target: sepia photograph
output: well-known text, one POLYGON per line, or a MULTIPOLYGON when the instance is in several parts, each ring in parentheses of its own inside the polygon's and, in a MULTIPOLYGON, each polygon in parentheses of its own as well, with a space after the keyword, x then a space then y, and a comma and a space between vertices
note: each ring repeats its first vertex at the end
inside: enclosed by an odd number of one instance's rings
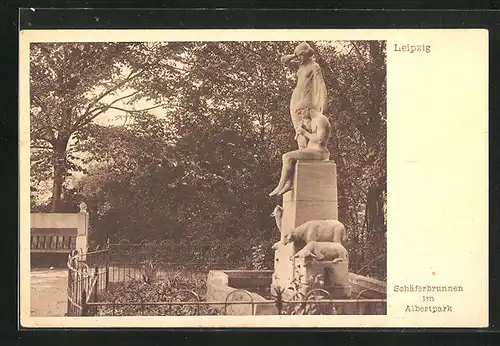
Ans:
POLYGON ((487 143, 488 139, 488 33, 484 30, 220 30, 26 30, 20 32, 20 317, 23 327, 152 327, 460 327, 488 325, 487 143))
POLYGON ((30 114, 31 316, 116 316, 386 314, 386 191, 386 42, 373 40, 319 41, 80 42, 30 43, 30 114))

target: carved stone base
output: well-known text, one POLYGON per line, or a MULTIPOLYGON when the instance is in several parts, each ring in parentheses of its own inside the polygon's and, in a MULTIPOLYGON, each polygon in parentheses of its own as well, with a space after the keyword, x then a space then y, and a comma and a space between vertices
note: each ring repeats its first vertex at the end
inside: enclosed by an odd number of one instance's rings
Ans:
POLYGON ((307 260, 303 258, 298 258, 295 262, 295 276, 298 280, 299 284, 299 290, 305 297, 313 288, 321 288, 327 291, 332 299, 346 299, 351 297, 351 288, 349 283, 348 270, 348 262, 339 262, 307 260), (316 277, 324 282, 320 286, 311 279, 316 277))
MULTIPOLYGON (((284 232, 296 227, 305 222, 311 220, 325 220, 338 218, 337 201, 336 164, 332 161, 311 161, 299 160, 296 165, 294 179, 293 190, 286 193, 283 196, 282 237, 284 232)), ((275 268, 272 285, 285 289, 293 285, 294 279, 297 283, 297 273, 293 257, 299 249, 295 249, 293 244, 284 245, 280 244, 275 252, 275 268)))
MULTIPOLYGON (((281 242, 275 252, 274 271, 272 278, 272 287, 278 287, 282 289, 286 289, 290 287, 292 283, 294 276, 294 262, 292 258, 295 254, 294 244, 292 243, 285 245, 284 246, 281 242)), ((275 293, 271 287, 271 294, 275 293)))

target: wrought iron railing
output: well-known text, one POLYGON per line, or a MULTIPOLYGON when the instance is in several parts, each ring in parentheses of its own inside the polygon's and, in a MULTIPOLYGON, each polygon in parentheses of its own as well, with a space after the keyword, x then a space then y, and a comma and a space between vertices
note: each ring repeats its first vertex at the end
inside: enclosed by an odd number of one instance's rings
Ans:
MULTIPOLYGON (((256 314, 257 308, 265 306, 274 309, 272 314, 313 314, 332 315, 341 313, 348 304, 351 315, 364 313, 377 314, 386 309, 386 299, 367 299, 362 296, 371 291, 368 289, 362 290, 352 299, 333 299, 328 291, 321 289, 313 289, 305 296, 298 292, 284 296, 285 290, 276 289, 272 298, 256 301, 251 293, 244 289, 235 289, 227 294, 223 301, 207 301, 206 297, 192 290, 186 289, 169 292, 167 300, 161 301, 141 297, 140 292, 132 299, 128 301, 109 299, 108 291, 114 287, 122 285, 129 281, 146 282, 150 273, 155 279, 161 278, 161 268, 171 268, 201 267, 207 270, 222 269, 228 265, 221 263, 187 263, 165 262, 154 254, 167 250, 166 244, 153 244, 144 242, 139 244, 124 242, 113 244, 108 243, 103 248, 97 247, 72 252, 68 259, 68 281, 67 316, 133 316, 142 315, 146 316, 185 315, 229 315, 242 313, 238 307, 247 307, 245 314, 251 315, 256 314), (148 262, 156 272, 148 273, 148 262), (242 296, 236 297, 237 292, 248 298, 242 301, 242 296), (134 249, 133 254, 122 249, 134 249), (129 253, 128 262, 123 254, 129 253), (157 260, 154 267, 151 261, 157 260)), ((204 280, 207 273, 203 271, 192 271, 192 275, 204 280)))

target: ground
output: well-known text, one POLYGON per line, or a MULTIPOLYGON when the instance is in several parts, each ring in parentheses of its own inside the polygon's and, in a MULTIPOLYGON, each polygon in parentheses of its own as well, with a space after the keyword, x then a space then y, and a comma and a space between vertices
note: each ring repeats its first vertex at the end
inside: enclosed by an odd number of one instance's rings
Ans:
POLYGON ((61 268, 51 270, 49 269, 37 269, 31 268, 31 308, 31 317, 63 317, 67 309, 67 269, 61 268))

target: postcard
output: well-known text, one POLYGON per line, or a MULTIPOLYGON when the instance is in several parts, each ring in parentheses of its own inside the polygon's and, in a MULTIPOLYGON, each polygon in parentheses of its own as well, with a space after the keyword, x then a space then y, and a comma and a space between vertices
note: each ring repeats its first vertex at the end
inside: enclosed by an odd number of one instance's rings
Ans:
POLYGON ((136 328, 169 327, 488 327, 488 30, 479 29, 275 29, 256 30, 22 30, 20 34, 19 89, 20 265, 19 299, 20 325, 25 328, 132 327, 136 328))

